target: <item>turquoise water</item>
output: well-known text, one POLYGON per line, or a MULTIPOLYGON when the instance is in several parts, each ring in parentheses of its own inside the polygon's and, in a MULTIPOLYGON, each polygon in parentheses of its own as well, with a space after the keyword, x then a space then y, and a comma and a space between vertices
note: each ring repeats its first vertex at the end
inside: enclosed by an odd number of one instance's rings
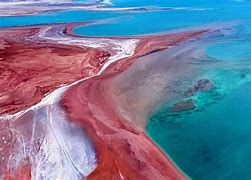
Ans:
POLYGON ((251 59, 251 41, 248 41, 244 40, 244 41, 232 43, 222 43, 214 45, 211 46, 207 48, 207 53, 210 57, 218 59, 227 60, 234 60, 238 59, 240 60, 251 59))
MULTIPOLYGON (((251 2, 247 1, 243 2, 239 2, 232 0, 218 0, 217 3, 207 0, 202 0, 198 1, 192 0, 183 1, 177 0, 151 0, 147 1, 139 0, 112 0, 113 4, 107 7, 113 8, 141 6, 183 8, 187 9, 175 9, 170 11, 138 12, 92 12, 76 10, 48 13, 26 17, 22 16, 6 17, 0 17, 0 27, 6 27, 30 25, 38 24, 51 23, 76 22, 90 20, 94 20, 110 18, 117 18, 122 20, 113 22, 113 23, 81 27, 75 29, 74 32, 79 35, 102 36, 132 35, 141 34, 155 33, 164 31, 173 30, 178 28, 195 27, 199 25, 204 25, 209 23, 248 20, 251 18, 251 2)), ((246 29, 251 29, 249 24, 245 23, 246 29)))
MULTIPOLYGON (((248 34, 242 32, 236 36, 244 39, 226 41, 228 38, 216 43, 212 43, 204 48, 205 52, 208 57, 207 61, 211 61, 217 64, 205 63, 207 68, 197 77, 190 78, 192 83, 200 79, 207 79, 211 81, 214 87, 207 91, 199 91, 194 94, 185 97, 174 102, 165 101, 158 109, 151 114, 146 130, 147 134, 168 154, 180 169, 193 179, 204 180, 217 180, 240 179, 247 180, 251 178, 250 165, 251 142, 249 137, 251 134, 251 56, 250 51, 251 46, 248 34), (176 112, 170 110, 175 104, 186 100, 191 100, 195 106, 191 109, 183 110, 176 112)), ((195 86, 190 82, 190 87, 195 86)), ((204 67, 202 62, 201 67, 204 67)))
MULTIPOLYGON (((193 0, 185 1, 157 0, 157 1, 152 0, 146 1, 141 0, 137 1, 130 0, 126 1, 119 0, 114 2, 114 8, 119 7, 151 6, 168 7, 179 8, 184 7, 188 9, 176 9, 169 11, 146 12, 138 13, 121 13, 121 17, 127 17, 127 19, 118 23, 114 23, 107 25, 102 25, 83 27, 76 28, 74 32, 78 34, 84 34, 92 36, 99 35, 103 36, 108 35, 112 36, 121 35, 125 35, 146 34, 159 32, 171 30, 179 28, 191 27, 195 27, 199 25, 204 25, 208 23, 223 22, 249 20, 251 16, 251 3, 249 2, 242 3, 234 1, 226 1, 228 0, 214 2, 206 0, 200 1, 191 1, 193 0)), ((251 25, 246 25, 249 27, 251 25)))
POLYGON ((213 101, 202 108, 198 107, 191 111, 181 114, 179 114, 175 117, 168 116, 168 113, 162 109, 155 113, 150 119, 150 123, 148 124, 147 131, 154 141, 158 143, 180 168, 189 176, 194 179, 212 180, 213 179, 251 179, 251 173, 250 169, 251 163, 250 161, 251 143, 250 137, 251 133, 251 83, 245 83, 227 95, 223 96, 216 92, 210 92, 204 100, 207 101, 213 101))
MULTIPOLYGON (((225 0, 210 1, 206 0, 111 0, 112 4, 107 7, 112 8, 148 6, 169 7, 175 8, 170 11, 115 12, 109 11, 101 12, 97 12, 74 10, 55 12, 26 16, 0 17, 0 27, 11 27, 41 24, 80 22, 90 20, 106 20, 107 18, 114 21, 107 23, 78 27, 73 30, 77 35, 102 36, 138 35, 171 31, 182 28, 195 28, 199 26, 212 27, 219 24, 227 22, 239 22, 238 26, 231 27, 232 34, 221 37, 208 37, 208 41, 213 41, 208 45, 204 49, 205 56, 212 60, 221 62, 221 68, 217 68, 206 71, 201 76, 213 82, 214 88, 207 92, 198 92, 189 98, 195 103, 195 109, 173 113, 168 110, 172 104, 166 100, 158 109, 151 114, 146 130, 151 137, 172 159, 187 175, 196 180, 206 180, 251 179, 250 163, 251 141, 249 137, 251 133, 251 32, 251 1, 225 0)), ((88 2, 85 0, 76 0, 79 2, 88 2)))
POLYGON ((49 13, 41 14, 30 16, 22 16, 4 17, 0 17, 0 27, 10 27, 21 26, 34 25, 41 24, 60 23, 81 22, 90 20, 94 20, 110 18, 116 16, 116 13, 108 13, 110 12, 105 13, 101 13, 84 11, 74 11, 73 10, 69 11, 53 12, 49 13))

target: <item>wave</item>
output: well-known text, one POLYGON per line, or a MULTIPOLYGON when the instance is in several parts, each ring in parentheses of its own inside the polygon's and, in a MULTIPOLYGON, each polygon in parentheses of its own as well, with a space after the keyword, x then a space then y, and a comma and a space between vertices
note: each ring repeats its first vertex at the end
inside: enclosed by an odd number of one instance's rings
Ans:
POLYGON ((112 1, 110 0, 103 0, 99 3, 110 5, 112 5, 112 1))

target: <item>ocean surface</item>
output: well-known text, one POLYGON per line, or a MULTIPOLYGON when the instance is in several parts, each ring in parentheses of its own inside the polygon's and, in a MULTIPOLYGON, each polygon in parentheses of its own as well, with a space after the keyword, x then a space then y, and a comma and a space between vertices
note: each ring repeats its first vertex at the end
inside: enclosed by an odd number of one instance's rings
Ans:
MULTIPOLYGON (((146 132, 186 175, 195 180, 221 180, 238 179, 247 180, 251 179, 251 141, 250 137, 251 133, 251 15, 251 1, 247 0, 175 0, 113 0, 108 2, 107 11, 89 11, 73 10, 43 13, 26 16, 0 16, 0 27, 12 27, 51 23, 60 23, 79 22, 89 20, 99 20, 97 24, 86 26, 81 26, 74 29, 74 33, 85 36, 120 36, 154 34, 164 32, 172 32, 207 27, 213 27, 228 23, 230 33, 220 36, 208 37, 208 44, 203 46, 203 57, 212 62, 219 62, 223 68, 211 68, 202 74, 202 78, 210 80, 214 87, 207 91, 198 91, 188 98, 180 99, 175 102, 163 101, 162 105, 156 108, 149 117, 149 122, 146 128, 146 132), (170 107, 175 103, 190 99, 194 104, 194 108, 176 112, 169 112, 170 107), (142 9, 119 11, 121 8, 145 7, 142 9)), ((87 1, 78 0, 79 4, 87 1)))

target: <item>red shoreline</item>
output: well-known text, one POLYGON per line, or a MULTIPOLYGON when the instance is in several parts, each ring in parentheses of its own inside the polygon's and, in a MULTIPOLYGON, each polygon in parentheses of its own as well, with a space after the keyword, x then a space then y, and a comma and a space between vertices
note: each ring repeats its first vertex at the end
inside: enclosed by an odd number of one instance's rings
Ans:
POLYGON ((104 87, 103 83, 123 71, 133 63, 136 59, 136 57, 140 57, 146 54, 158 51, 190 39, 191 37, 195 38, 207 31, 200 31, 198 32, 193 32, 181 33, 163 36, 152 37, 148 39, 146 38, 140 42, 133 57, 123 59, 112 64, 98 77, 94 77, 71 87, 64 95, 62 99, 62 105, 72 121, 84 129, 87 135, 93 143, 98 157, 98 166, 90 176, 88 176, 88 179, 109 179, 120 179, 121 175, 126 179, 182 179, 187 179, 164 154, 144 133, 144 132, 135 128, 133 124, 132 124, 116 113, 105 97, 109 94, 104 87))

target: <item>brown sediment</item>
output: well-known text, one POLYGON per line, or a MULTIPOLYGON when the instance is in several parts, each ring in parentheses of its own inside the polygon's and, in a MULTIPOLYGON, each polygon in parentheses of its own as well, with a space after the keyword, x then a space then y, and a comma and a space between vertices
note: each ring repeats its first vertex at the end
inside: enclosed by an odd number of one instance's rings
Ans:
POLYGON ((187 179, 172 163, 150 139, 145 135, 143 131, 135 127, 136 122, 132 118, 130 121, 125 117, 117 112, 116 105, 112 104, 114 102, 108 98, 112 95, 109 89, 112 79, 125 70, 136 61, 137 58, 150 53, 158 51, 199 36, 206 31, 198 31, 196 32, 190 32, 173 34, 162 36, 143 37, 135 50, 134 56, 117 61, 111 65, 100 75, 79 83, 69 88, 64 95, 61 102, 62 106, 68 114, 70 120, 82 127, 87 135, 91 140, 94 145, 98 160, 98 166, 88 178, 89 179, 174 179, 187 179))
POLYGON ((201 80, 197 81, 197 84, 196 84, 192 87, 188 89, 185 93, 185 95, 190 96, 191 96, 198 92, 203 91, 208 91, 212 90, 213 86, 214 86, 212 82, 210 80, 206 79, 199 79, 201 80))
POLYGON ((195 105, 192 99, 187 99, 189 100, 182 101, 175 104, 174 107, 173 106, 170 110, 170 112, 178 112, 191 110, 195 108, 195 105))

